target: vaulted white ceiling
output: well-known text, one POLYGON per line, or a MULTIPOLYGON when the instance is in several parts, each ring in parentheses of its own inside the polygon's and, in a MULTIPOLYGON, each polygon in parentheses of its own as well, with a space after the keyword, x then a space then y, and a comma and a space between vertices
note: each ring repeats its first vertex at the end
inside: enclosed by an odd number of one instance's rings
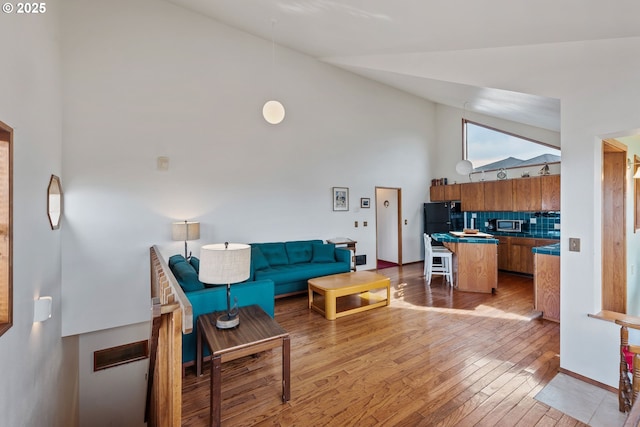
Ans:
MULTIPOLYGON (((560 131, 560 101, 546 94, 525 94, 509 88, 483 87, 467 84, 452 76, 432 73, 424 58, 446 54, 450 57, 461 52, 460 58, 475 50, 608 39, 640 36, 640 26, 636 23, 640 12, 640 3, 636 0, 618 0, 612 3, 598 0, 284 0, 168 0, 174 3, 254 35, 304 53, 361 75, 444 105, 476 111, 489 115, 553 130, 560 131)), ((460 68, 469 65, 461 61, 460 68)))

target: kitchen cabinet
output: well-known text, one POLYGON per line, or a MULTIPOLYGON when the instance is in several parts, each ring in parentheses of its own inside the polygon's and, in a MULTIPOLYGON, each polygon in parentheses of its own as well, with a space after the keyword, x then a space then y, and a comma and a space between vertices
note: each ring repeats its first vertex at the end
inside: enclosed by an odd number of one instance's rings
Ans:
POLYGON ((497 261, 499 270, 509 270, 509 258, 510 260, 509 251, 509 238, 504 236, 494 236, 498 241, 498 259, 497 261))
POLYGON ((461 200, 461 184, 450 184, 444 186, 444 193, 445 201, 457 201, 461 200))
POLYGON ((541 176, 482 182, 434 186, 430 186, 430 198, 432 202, 460 200, 462 211, 474 211, 478 212, 487 211, 513 211, 517 212, 560 211, 560 175, 546 175, 541 176))
POLYGON ((509 262, 509 271, 510 271, 533 275, 534 271, 534 256, 532 249, 537 246, 536 239, 528 238, 520 238, 514 237, 509 239, 509 253, 510 257, 509 262))
POLYGON ((501 180, 497 181, 488 181, 484 182, 484 211, 513 211, 513 180, 501 180))
POLYGON ((434 186, 430 186, 430 201, 433 202, 440 202, 445 201, 444 194, 444 186, 442 185, 438 185, 434 186))
POLYGON ((536 253, 534 260, 534 298, 535 310, 541 311, 544 319, 560 322, 560 257, 555 255, 551 255, 536 253))
POLYGON ((513 179, 513 210, 526 212, 539 211, 542 209, 541 195, 541 177, 531 177, 527 178, 513 179))
POLYGON ((551 244, 558 243, 558 240, 548 239, 541 239, 518 237, 500 236, 496 236, 499 242, 498 247, 498 269, 513 272, 533 275, 535 271, 534 253, 532 252, 532 248, 551 244))
POLYGON ((477 183, 470 183, 460 184, 460 191, 461 211, 484 211, 484 182, 477 183))
POLYGON ((560 175, 547 175, 541 177, 541 211, 560 211, 560 175))
POLYGON ((460 190, 461 184, 451 184, 447 185, 439 185, 430 187, 430 198, 431 202, 452 201, 457 201, 461 199, 460 190))

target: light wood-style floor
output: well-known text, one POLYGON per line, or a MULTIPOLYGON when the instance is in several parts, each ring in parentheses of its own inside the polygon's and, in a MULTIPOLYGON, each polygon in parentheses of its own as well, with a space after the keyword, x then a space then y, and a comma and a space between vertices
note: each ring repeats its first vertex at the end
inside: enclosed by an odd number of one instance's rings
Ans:
MULTIPOLYGON (((559 367, 559 325, 550 321, 534 320, 532 279, 515 275, 500 274, 498 293, 492 295, 453 291, 436 276, 430 288, 425 286, 421 263, 385 269, 379 272, 391 277, 392 305, 329 321, 317 313, 308 310, 306 295, 276 300, 275 318, 291 335, 291 402, 281 403, 281 349, 223 364, 222 405, 222 426, 505 426, 581 426, 585 425, 535 400, 534 396, 556 375, 559 367)), ((196 377, 192 370, 187 370, 183 385, 183 426, 207 426, 209 410, 209 363, 202 377, 196 377)))

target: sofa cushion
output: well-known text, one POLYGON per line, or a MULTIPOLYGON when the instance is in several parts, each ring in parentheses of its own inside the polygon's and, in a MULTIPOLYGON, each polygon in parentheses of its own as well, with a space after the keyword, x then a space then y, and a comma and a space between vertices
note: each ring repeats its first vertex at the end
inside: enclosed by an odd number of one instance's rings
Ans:
POLYGON ((168 265, 171 269, 177 263, 186 261, 183 255, 177 254, 172 256, 171 256, 168 261, 168 265))
POLYGON ((269 264, 266 258, 262 252, 259 247, 253 246, 251 248, 251 270, 254 271, 264 269, 269 267, 269 264))
POLYGON ((335 244, 312 244, 312 263, 320 263, 335 262, 335 254, 334 256, 335 248, 335 244))
POLYGON ((257 246, 265 257, 270 267, 281 265, 285 265, 289 264, 289 262, 286 251, 284 242, 279 242, 277 243, 262 243, 257 245, 257 246))
POLYGON ((195 270, 194 267, 183 258, 183 262, 176 262, 171 269, 178 282, 184 291, 185 292, 190 292, 204 289, 204 285, 198 280, 198 274, 195 270))
POLYGON ((285 242, 285 246, 290 264, 307 263, 311 261, 312 257, 312 242, 308 241, 292 241, 290 242, 285 242))
POLYGON ((199 273, 199 269, 200 263, 199 258, 191 256, 193 257, 190 257, 189 262, 193 267, 195 269, 196 273, 199 273))
POLYGON ((256 280, 263 279, 272 279, 276 285, 298 281, 303 281, 303 285, 308 279, 332 274, 345 272, 345 264, 336 262, 334 263, 304 263, 292 265, 287 265, 277 266, 255 272, 255 276, 256 280))

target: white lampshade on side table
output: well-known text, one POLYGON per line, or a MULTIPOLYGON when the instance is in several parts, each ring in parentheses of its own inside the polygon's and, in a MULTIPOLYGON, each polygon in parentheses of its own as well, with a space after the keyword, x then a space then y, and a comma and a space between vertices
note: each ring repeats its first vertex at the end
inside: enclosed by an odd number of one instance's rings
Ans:
POLYGON ((217 319, 216 326, 221 329, 233 328, 239 324, 238 310, 236 305, 232 310, 230 302, 230 296, 231 284, 241 282, 249 278, 250 274, 251 248, 248 244, 230 243, 226 242, 222 244, 211 244, 202 246, 200 254, 200 259, 199 280, 204 283, 215 285, 227 285, 227 313, 221 316, 217 319))

